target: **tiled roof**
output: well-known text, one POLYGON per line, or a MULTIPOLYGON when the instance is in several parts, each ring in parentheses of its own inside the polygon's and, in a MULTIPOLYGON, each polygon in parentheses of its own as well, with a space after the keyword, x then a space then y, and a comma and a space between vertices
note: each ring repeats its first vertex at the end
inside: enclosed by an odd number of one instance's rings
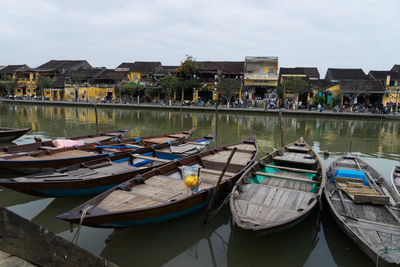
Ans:
POLYGON ((103 80, 116 81, 120 80, 127 79, 127 72, 123 71, 117 71, 113 69, 104 69, 93 78, 95 80, 103 80))
POLYGON ((69 72, 66 76, 70 78, 72 82, 76 82, 87 81, 94 78, 98 75, 105 70, 105 67, 100 67, 102 68, 83 69, 78 70, 69 72))
POLYGON ((328 88, 338 83, 334 83, 324 79, 319 79, 317 80, 310 80, 310 87, 313 89, 319 90, 323 90, 328 88))
POLYGON ((333 81, 340 81, 364 79, 368 79, 366 75, 362 69, 344 69, 328 68, 325 78, 326 80, 333 81))
POLYGON ((26 64, 22 65, 9 65, 1 69, 0 70, 0 74, 13 74, 14 72, 23 70, 30 69, 26 64))
POLYGON ((398 72, 400 72, 400 64, 396 64, 392 67, 391 71, 398 72))
POLYGON ((197 61, 196 64, 197 67, 199 72, 208 72, 217 73, 217 71, 222 71, 222 73, 229 74, 243 74, 244 70, 244 62, 242 61, 197 61))
POLYGON ((286 68, 282 68, 281 66, 279 73, 281 75, 285 75, 289 74, 296 75, 305 75, 310 78, 314 78, 319 79, 320 75, 318 69, 315 67, 304 67, 286 68))
POLYGON ((75 70, 88 68, 92 68, 92 66, 85 60, 51 60, 35 68, 38 70, 56 70, 59 72, 75 71, 75 70))
POLYGON ((374 80, 386 80, 386 76, 391 73, 389 72, 391 71, 377 71, 371 70, 368 74, 369 77, 374 80))
POLYGON ((161 62, 145 62, 137 61, 133 63, 122 63, 115 69, 126 69, 132 72, 147 73, 155 73, 159 70, 161 66, 161 62))
POLYGON ((351 81, 342 81, 338 84, 340 84, 341 91, 342 90, 345 92, 380 92, 384 93, 385 92, 385 88, 384 87, 380 81, 368 80, 353 80, 351 81))

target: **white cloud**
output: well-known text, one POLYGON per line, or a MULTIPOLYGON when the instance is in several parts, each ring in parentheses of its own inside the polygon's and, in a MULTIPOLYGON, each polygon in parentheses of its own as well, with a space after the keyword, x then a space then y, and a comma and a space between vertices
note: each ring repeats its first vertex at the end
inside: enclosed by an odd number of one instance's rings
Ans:
POLYGON ((199 60, 243 60, 245 55, 280 56, 279 66, 317 66, 323 75, 327 67, 362 67, 366 72, 370 69, 388 69, 394 64, 400 62, 398 27, 400 23, 400 17, 396 14, 400 7, 400 3, 395 0, 379 1, 375 0, 333 1, 292 0, 246 1, 233 0, 215 1, 208 0, 202 1, 160 0, 150 1, 80 1, 76 0, 66 1, 39 0, 35 1, 10 1, 0 0, 0 9, 3 13, 0 17, 0 64, 10 64, 25 63, 33 67, 41 64, 50 59, 86 59, 94 66, 114 67, 123 61, 148 60, 157 60, 165 64, 179 64, 186 54, 191 54, 199 60))

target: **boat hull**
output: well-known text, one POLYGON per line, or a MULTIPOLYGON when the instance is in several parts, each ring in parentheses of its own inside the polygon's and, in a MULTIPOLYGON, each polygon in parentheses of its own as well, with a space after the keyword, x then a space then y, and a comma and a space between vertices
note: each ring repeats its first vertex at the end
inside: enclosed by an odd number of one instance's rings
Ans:
POLYGON ((0 142, 9 142, 14 140, 22 136, 31 130, 31 128, 27 128, 23 129, 10 129, 10 131, 0 131, 0 142))

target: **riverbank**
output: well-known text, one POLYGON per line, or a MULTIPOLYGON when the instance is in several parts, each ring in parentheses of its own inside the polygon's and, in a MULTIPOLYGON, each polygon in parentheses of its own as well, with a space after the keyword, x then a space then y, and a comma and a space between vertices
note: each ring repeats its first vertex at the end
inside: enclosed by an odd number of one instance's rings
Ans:
MULTIPOLYGON (((286 110, 282 109, 282 112, 287 115, 300 116, 324 117, 328 116, 352 118, 368 118, 394 120, 400 120, 400 116, 399 113, 395 114, 377 114, 367 113, 345 112, 336 112, 329 110, 327 110, 320 112, 314 109, 311 111, 300 109, 302 110, 286 110)), ((185 111, 194 112, 198 111, 207 112, 215 112, 215 107, 189 106, 182 106, 174 105, 170 106, 166 105, 145 103, 137 104, 127 104, 105 103, 97 103, 97 107, 103 107, 127 109, 147 109, 156 110, 185 111)), ((20 100, 0 99, 0 103, 23 104, 45 105, 62 106, 79 106, 84 107, 93 106, 93 103, 87 102, 54 101, 20 100)), ((247 114, 275 114, 279 113, 279 109, 275 109, 265 110, 259 107, 237 108, 218 107, 218 111, 221 112, 247 114)))

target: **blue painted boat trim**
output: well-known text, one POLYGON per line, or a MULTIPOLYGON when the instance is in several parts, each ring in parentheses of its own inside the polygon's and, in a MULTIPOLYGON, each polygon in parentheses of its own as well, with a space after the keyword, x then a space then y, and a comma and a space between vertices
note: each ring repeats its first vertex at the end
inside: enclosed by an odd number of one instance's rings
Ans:
POLYGON ((75 189, 64 189, 56 190, 58 189, 52 190, 35 190, 35 192, 37 192, 43 195, 45 195, 49 197, 74 197, 92 195, 96 195, 101 193, 119 184, 120 183, 115 183, 117 184, 113 184, 102 186, 89 188, 75 189))

